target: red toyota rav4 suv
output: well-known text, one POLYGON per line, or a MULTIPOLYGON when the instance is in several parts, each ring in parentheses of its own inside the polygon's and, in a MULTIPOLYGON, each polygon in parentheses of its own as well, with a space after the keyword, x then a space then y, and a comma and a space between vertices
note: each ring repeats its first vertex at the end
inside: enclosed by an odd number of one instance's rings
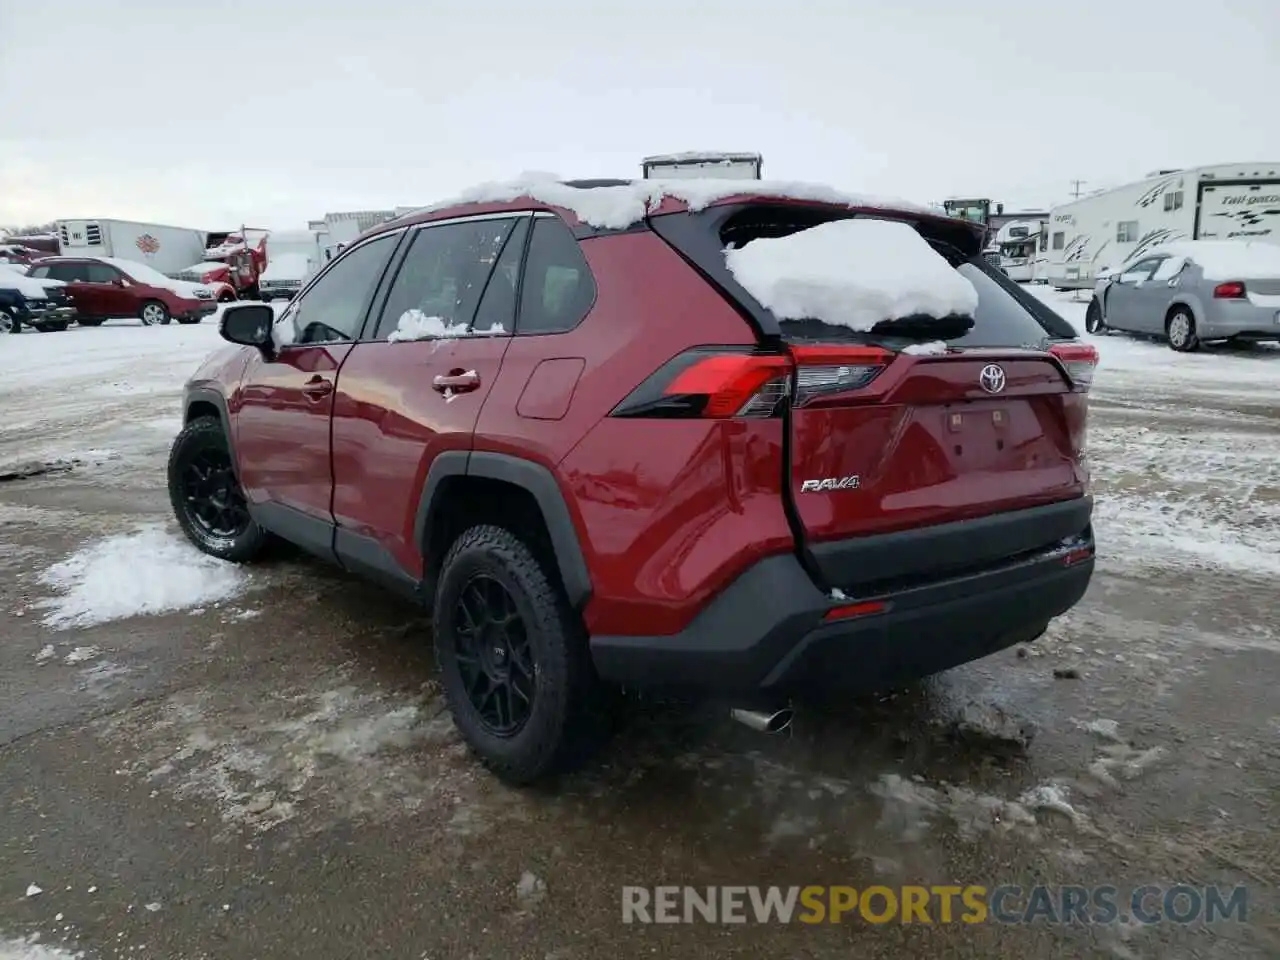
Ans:
POLYGON ((1093 571, 1092 502, 1084 456, 1087 395, 1098 356, 1067 323, 982 261, 982 227, 932 213, 766 184, 581 181, 487 193, 375 227, 313 278, 277 320, 264 304, 234 305, 223 314, 222 335, 237 345, 209 359, 185 388, 185 427, 172 446, 168 482, 178 521, 201 550, 232 561, 249 561, 271 533, 428 604, 446 699, 469 746, 501 778, 522 783, 574 764, 600 735, 606 690, 667 687, 725 698, 762 726, 795 695, 817 685, 865 691, 927 675, 1036 637, 1083 596, 1093 571), (746 290, 726 264, 726 251, 857 217, 908 222, 979 295, 971 318, 897 317, 862 331, 813 320, 782 320, 746 290))

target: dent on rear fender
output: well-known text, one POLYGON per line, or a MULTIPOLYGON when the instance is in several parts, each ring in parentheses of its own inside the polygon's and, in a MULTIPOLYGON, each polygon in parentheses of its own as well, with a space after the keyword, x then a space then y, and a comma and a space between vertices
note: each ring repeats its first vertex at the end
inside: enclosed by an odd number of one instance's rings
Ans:
POLYGON ((658 635, 671 634, 686 626, 704 602, 763 556, 791 550, 794 544, 782 504, 782 421, 735 421, 618 419, 599 423, 559 466, 566 494, 572 497, 582 520, 583 547, 591 570, 594 595, 586 613, 590 632, 658 635))

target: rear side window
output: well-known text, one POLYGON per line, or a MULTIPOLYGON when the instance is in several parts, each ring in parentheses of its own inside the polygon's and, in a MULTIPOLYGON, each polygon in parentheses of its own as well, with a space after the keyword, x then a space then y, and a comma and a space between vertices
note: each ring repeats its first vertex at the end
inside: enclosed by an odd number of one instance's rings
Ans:
POLYGON ((65 282, 85 281, 88 275, 85 264, 59 263, 47 268, 49 277, 65 282))
POLYGON ((48 266, 40 266, 32 268, 29 272, 29 276, 42 279, 49 277, 49 272, 51 268, 48 266))
POLYGON ((83 267, 86 281, 91 283, 108 284, 113 283, 119 276, 118 272, 112 268, 104 264, 91 263, 83 267))
POLYGON ((577 241, 564 223, 557 218, 544 217, 534 220, 525 267, 517 327, 518 334, 547 334, 571 330, 583 320, 593 305, 596 297, 596 288, 593 276, 577 241))
POLYGON ((385 339, 400 327, 401 323, 438 322, 441 329, 470 327, 491 272, 502 252, 516 222, 512 219, 456 222, 424 227, 417 231, 394 279, 375 335, 375 339, 385 339))

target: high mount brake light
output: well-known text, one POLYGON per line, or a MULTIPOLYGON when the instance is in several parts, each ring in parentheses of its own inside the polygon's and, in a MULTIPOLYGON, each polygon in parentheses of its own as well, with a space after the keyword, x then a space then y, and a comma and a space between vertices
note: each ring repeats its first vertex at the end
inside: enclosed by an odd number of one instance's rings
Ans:
POLYGON ((1098 351, 1091 344, 1077 343, 1061 343, 1050 346, 1049 353, 1054 356, 1062 363, 1075 390, 1086 393, 1090 390, 1099 359, 1098 351))
POLYGON ((711 418, 768 418, 780 415, 785 400, 795 392, 794 403, 799 406, 823 394, 855 390, 867 384, 892 360, 893 354, 880 348, 856 347, 793 347, 789 354, 757 352, 746 348, 701 347, 682 353, 659 369, 614 409, 612 417, 711 418))

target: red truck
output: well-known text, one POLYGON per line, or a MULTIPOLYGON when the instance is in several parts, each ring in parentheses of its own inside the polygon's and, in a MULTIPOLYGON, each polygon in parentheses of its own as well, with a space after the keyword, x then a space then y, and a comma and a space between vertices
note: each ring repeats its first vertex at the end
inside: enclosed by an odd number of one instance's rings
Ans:
POLYGON ((208 233, 204 260, 171 275, 175 279, 209 285, 218 290, 217 299, 224 302, 239 299, 260 299, 259 281, 269 262, 267 245, 269 230, 242 227, 239 231, 208 233))

